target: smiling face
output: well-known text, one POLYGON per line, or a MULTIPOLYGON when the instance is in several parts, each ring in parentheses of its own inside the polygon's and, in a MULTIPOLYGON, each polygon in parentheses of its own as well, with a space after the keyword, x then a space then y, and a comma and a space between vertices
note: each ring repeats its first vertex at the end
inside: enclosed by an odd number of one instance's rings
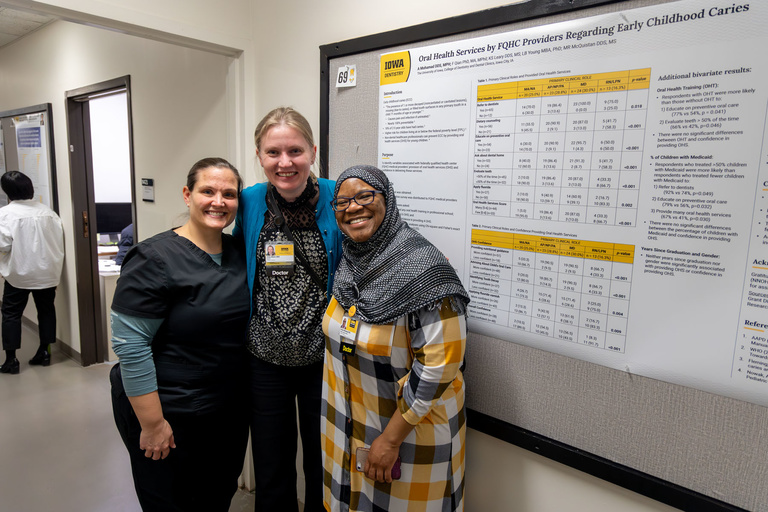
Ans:
POLYGON ((238 208, 238 179, 230 169, 217 167, 208 167, 198 171, 197 178, 192 191, 185 185, 183 189, 183 197, 189 208, 190 214, 190 221, 196 228, 205 230, 210 229, 221 231, 233 222, 238 208))
MULTIPOLYGON (((336 220, 342 232, 355 242, 365 242, 374 235, 383 221, 386 213, 386 204, 383 194, 375 194, 374 201, 364 206, 358 205, 355 201, 351 201, 347 210, 335 213, 336 220)), ((359 178, 348 178, 340 185, 337 196, 351 198, 361 191, 376 189, 359 178)))
POLYGON ((268 180, 278 191, 284 199, 292 201, 299 197, 304 190, 315 159, 317 147, 309 144, 299 131, 283 123, 270 128, 260 141, 260 146, 257 150, 257 154, 268 180))

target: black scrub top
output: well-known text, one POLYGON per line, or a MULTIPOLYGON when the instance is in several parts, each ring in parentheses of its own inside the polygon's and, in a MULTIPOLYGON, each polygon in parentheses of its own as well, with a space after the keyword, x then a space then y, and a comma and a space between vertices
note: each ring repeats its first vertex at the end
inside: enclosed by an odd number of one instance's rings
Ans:
POLYGON ((124 259, 112 306, 116 312, 137 317, 165 319, 151 344, 157 375, 159 395, 165 414, 208 414, 226 406, 233 406, 244 397, 246 366, 246 331, 250 312, 249 293, 246 281, 245 251, 240 242, 229 235, 222 234, 222 264, 218 265, 210 256, 187 239, 168 230, 142 242, 130 250, 124 259))

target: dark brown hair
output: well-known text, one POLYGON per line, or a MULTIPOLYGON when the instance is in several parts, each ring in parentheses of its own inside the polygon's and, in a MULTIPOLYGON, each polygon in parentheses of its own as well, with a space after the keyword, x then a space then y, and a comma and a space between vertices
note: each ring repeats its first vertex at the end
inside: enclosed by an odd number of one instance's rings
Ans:
POLYGON ((243 184, 242 179, 237 169, 226 160, 218 157, 209 157, 200 160, 193 165, 188 174, 186 186, 191 191, 193 191, 200 171, 211 167, 220 168, 225 168, 231 170, 234 174, 237 180, 238 186, 238 193, 241 192, 243 184))

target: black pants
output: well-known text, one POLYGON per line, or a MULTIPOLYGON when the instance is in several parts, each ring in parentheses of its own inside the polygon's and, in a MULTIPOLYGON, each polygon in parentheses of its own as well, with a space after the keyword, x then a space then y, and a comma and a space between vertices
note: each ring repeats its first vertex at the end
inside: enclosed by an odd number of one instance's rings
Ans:
POLYGON ((303 452, 303 468, 305 480, 304 512, 322 511, 323 481, 322 459, 320 437, 322 373, 323 362, 301 367, 285 367, 271 364, 251 356, 251 390, 252 402, 251 433, 255 480, 256 512, 294 512, 298 511, 296 485, 296 463, 297 441, 296 406, 298 400, 299 427, 303 452))
POLYGON ((31 291, 37 310, 39 335, 41 345, 48 345, 56 342, 56 316, 54 303, 56 287, 30 290, 17 288, 5 281, 4 285, 2 306, 0 309, 2 313, 2 344, 4 350, 17 350, 21 348, 22 316, 31 291))
POLYGON ((243 466, 248 434, 247 415, 247 404, 243 403, 236 407, 222 408, 214 413, 205 415, 185 414, 166 414, 165 418, 173 429, 176 446, 164 460, 153 460, 144 456, 144 451, 139 448, 141 429, 137 418, 123 389, 118 364, 111 372, 113 412, 118 430, 129 453, 136 492, 143 512, 227 512, 237 487, 237 481, 243 466))

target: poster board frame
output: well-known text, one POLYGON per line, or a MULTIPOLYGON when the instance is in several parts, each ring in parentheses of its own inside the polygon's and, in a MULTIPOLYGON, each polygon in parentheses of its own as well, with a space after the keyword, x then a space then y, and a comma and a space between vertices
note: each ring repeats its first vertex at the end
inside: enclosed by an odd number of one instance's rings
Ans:
MULTIPOLYGON (((347 57, 354 64, 354 56, 374 52, 385 53, 394 47, 429 45, 446 37, 466 35, 467 39, 480 30, 530 21, 548 24, 553 16, 574 14, 586 9, 601 8, 618 10, 667 3, 672 0, 641 1, 627 0, 592 1, 566 0, 550 0, 537 2, 524 2, 400 29, 320 46, 320 176, 334 178, 344 169, 330 159, 334 148, 349 142, 332 138, 332 118, 340 114, 333 110, 332 94, 335 64, 347 57)), ((468 373, 470 392, 468 400, 468 425, 474 429, 661 502, 683 510, 728 511, 747 510, 733 503, 749 503, 754 497, 748 496, 743 487, 699 492, 675 483, 677 467, 671 470, 672 478, 662 478, 656 474, 615 462, 609 453, 597 454, 500 418, 473 406, 472 384, 482 384, 485 389, 494 385, 483 381, 490 377, 472 377, 472 365, 479 362, 470 359, 468 373)), ((615 386, 617 400, 628 394, 633 401, 640 397, 663 398, 669 402, 656 406, 668 406, 675 402, 692 401, 703 404, 712 404, 722 421, 731 415, 747 412, 748 417, 763 425, 768 417, 766 408, 712 395, 684 387, 631 375, 632 382, 626 383, 618 372, 589 363, 570 361, 566 358, 524 347, 516 347, 514 351, 533 356, 545 367, 557 371, 574 368, 579 374, 576 379, 580 385, 581 374, 600 373, 607 376, 606 387, 615 386)), ((469 342, 477 347, 491 340, 498 346, 507 342, 470 334, 469 342)), ((595 404, 595 415, 612 414, 611 405, 595 404)), ((717 473, 716 467, 704 467, 705 472, 717 473)), ((659 434, 665 427, 664 420, 658 424, 659 434)), ((761 462, 757 461, 765 472, 765 462, 761 462)), ((595 9, 595 15, 606 12, 595 9)), ((716 439, 717 432, 709 432, 716 439)), ((475 352, 485 350, 474 348, 475 352)))

